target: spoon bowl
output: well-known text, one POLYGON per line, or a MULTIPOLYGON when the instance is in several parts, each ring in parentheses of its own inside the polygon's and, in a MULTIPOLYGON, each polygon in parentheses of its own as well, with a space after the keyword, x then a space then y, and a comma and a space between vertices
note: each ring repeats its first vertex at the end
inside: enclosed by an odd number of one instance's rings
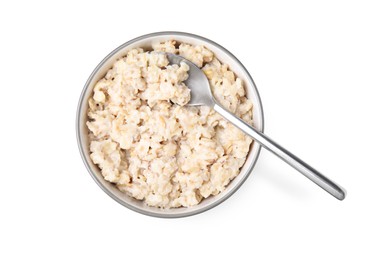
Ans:
POLYGON ((191 97, 190 101, 185 105, 189 106, 197 106, 202 105, 212 107, 216 104, 210 88, 208 79, 201 69, 198 68, 195 64, 188 60, 180 56, 170 53, 165 53, 171 65, 172 64, 179 64, 182 62, 186 63, 189 67, 188 75, 189 76, 185 83, 191 90, 191 97))

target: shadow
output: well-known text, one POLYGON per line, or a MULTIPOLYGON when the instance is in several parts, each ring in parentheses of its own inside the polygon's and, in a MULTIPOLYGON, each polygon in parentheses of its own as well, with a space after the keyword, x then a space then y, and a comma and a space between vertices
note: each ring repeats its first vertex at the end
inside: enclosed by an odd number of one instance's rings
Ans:
MULTIPOLYGON (((258 166, 254 170, 256 174, 253 174, 258 181, 265 183, 273 188, 278 191, 275 192, 281 192, 291 197, 301 200, 308 200, 311 196, 310 191, 307 187, 303 187, 300 182, 296 181, 291 181, 291 178, 286 178, 286 175, 290 173, 290 172, 281 172, 275 169, 269 162, 269 158, 264 158, 258 161, 258 166)), ((293 169, 286 169, 291 172, 291 174, 297 175, 293 178, 306 178, 301 176, 299 172, 293 172, 292 173, 293 169)), ((308 179, 307 181, 307 185, 312 185, 308 179)), ((280 163, 285 163, 281 161, 280 163)))

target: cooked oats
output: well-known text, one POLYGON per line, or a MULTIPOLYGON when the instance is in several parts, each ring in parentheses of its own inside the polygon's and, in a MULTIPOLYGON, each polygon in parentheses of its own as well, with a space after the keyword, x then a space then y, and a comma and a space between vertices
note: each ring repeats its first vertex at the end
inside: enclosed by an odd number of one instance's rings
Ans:
POLYGON ((94 87, 93 94, 89 101, 88 120, 87 125, 89 129, 91 159, 100 168, 104 179, 117 185, 118 189, 136 199, 145 201, 147 205, 164 208, 177 207, 188 207, 200 203, 202 199, 222 192, 232 179, 237 176, 246 159, 252 140, 210 108, 205 106, 195 107, 184 106, 190 101, 190 89, 183 83, 188 77, 189 66, 184 63, 177 65, 170 65, 164 51, 178 54, 190 60, 203 70, 208 79, 215 98, 223 106, 247 122, 252 124, 252 103, 246 97, 243 81, 235 76, 226 64, 222 64, 211 51, 203 46, 195 46, 185 43, 177 44, 174 40, 153 44, 153 51, 145 51, 140 48, 130 50, 126 56, 118 60, 106 74, 94 87))

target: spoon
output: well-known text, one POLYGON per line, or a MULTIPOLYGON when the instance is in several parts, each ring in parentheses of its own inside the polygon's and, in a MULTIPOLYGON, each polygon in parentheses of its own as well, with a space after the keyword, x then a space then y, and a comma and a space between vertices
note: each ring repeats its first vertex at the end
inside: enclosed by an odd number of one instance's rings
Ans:
POLYGON ((229 121, 246 134, 251 137, 265 148, 274 154, 294 168, 316 184, 339 200, 343 200, 346 195, 344 189, 316 170, 293 154, 256 129, 245 122, 224 108, 215 100, 211 91, 208 79, 201 69, 200 69, 192 62, 180 56, 169 53, 165 53, 171 65, 172 64, 180 64, 180 62, 185 62, 189 67, 189 77, 185 82, 186 86, 190 88, 191 92, 191 98, 187 106, 199 106, 204 105, 212 108, 223 117, 229 121))

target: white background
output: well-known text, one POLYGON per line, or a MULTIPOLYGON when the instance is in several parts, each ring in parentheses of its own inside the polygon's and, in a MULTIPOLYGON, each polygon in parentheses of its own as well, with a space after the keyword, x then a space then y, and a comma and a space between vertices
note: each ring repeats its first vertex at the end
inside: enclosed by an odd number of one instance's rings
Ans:
POLYGON ((390 62, 390 9, 387 1, 211 1, 127 1, 82 2, 2 1, 0 5, 1 46, 0 50, 1 168, 0 259, 301 259, 389 259, 389 226, 390 172, 389 162, 390 130, 389 114, 390 62), (95 184, 82 163, 75 137, 75 119, 77 102, 83 86, 95 66, 113 49, 134 37, 161 30, 175 30, 193 33, 212 39, 227 48, 240 59, 252 75, 259 88, 265 111, 265 132, 270 136, 346 188, 348 192, 346 200, 339 202, 264 149, 251 176, 236 194, 218 207, 196 216, 180 219, 162 219, 147 217, 131 211, 113 201, 95 184))

